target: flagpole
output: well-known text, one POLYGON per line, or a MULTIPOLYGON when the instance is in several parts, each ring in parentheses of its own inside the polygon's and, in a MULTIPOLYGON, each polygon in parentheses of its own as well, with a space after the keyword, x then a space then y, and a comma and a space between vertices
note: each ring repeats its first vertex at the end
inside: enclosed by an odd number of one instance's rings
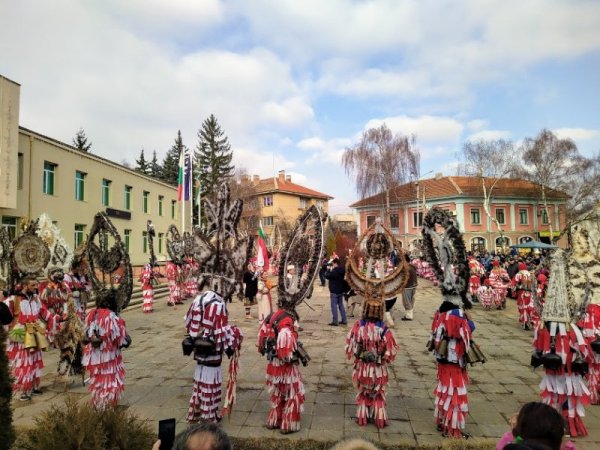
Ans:
POLYGON ((188 184, 187 188, 189 189, 190 213, 190 232, 193 232, 193 202, 194 204, 193 197, 193 186, 192 182, 193 178, 193 161, 190 153, 189 158, 190 173, 189 177, 188 184))
POLYGON ((181 190, 182 190, 181 194, 182 212, 182 233, 186 232, 185 231, 185 156, 186 158, 185 151, 185 147, 182 148, 181 163, 181 168, 183 177, 181 185, 181 190))

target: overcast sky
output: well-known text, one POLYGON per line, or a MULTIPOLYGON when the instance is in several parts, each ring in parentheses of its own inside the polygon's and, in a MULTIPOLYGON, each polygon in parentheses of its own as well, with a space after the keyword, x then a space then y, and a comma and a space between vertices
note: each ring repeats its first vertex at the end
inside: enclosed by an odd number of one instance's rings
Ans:
POLYGON ((460 1, 432 0, 100 0, 0 0, 0 74, 21 84, 20 125, 68 143, 81 126, 93 143, 93 152, 116 161, 133 163, 142 148, 163 157, 180 128, 186 146, 195 148, 199 126, 213 112, 233 145, 235 165, 265 177, 283 168, 297 182, 334 196, 332 212, 345 212, 357 197, 352 180, 346 176, 339 162, 344 148, 357 142, 362 130, 384 122, 395 131, 415 135, 422 154, 421 173, 432 171, 454 174, 455 157, 465 139, 505 137, 516 141, 536 135, 543 126, 574 139, 582 152, 589 155, 600 149, 600 1, 555 0, 482 0, 460 1))

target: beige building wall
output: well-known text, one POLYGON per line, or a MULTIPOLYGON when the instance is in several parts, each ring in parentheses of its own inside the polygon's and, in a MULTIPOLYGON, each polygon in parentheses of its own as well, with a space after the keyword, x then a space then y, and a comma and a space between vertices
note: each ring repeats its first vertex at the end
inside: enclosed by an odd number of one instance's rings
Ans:
POLYGON ((113 210, 111 219, 124 241, 129 234, 129 253, 133 265, 144 265, 149 259, 149 247, 144 245, 147 219, 152 219, 156 230, 155 249, 159 260, 166 260, 166 230, 173 222, 180 228, 180 205, 176 203, 178 189, 90 153, 82 152, 70 146, 20 127, 18 144, 19 164, 16 171, 18 175, 17 208, 0 208, 0 218, 4 227, 19 227, 21 220, 37 219, 42 213, 47 213, 60 229, 63 236, 70 246, 75 247, 76 231, 79 236, 88 234, 95 214, 100 211, 113 210), (54 167, 54 180, 52 192, 48 192, 49 179, 44 186, 44 168, 54 167), (83 200, 76 199, 76 172, 83 174, 83 200), (109 181, 108 205, 103 205, 103 180, 109 181), (125 202, 125 191, 127 185, 131 190, 129 210, 125 202), (144 212, 144 192, 147 192, 147 212, 144 212), (159 197, 162 197, 162 214, 159 210, 159 197))
POLYGON ((297 218, 303 214, 306 209, 312 205, 320 206, 326 214, 328 211, 328 200, 324 199, 318 199, 291 193, 277 192, 259 194, 259 203, 261 207, 261 218, 265 232, 269 233, 274 225, 280 224, 282 219, 286 220, 290 226, 293 226, 297 218), (272 196, 273 201, 271 206, 264 206, 264 197, 272 196), (273 217, 273 225, 266 225, 270 222, 264 218, 273 217), (301 200, 306 200, 306 205, 301 204, 301 200))
POLYGON ((20 86, 16 83, 0 75, 0 207, 7 208, 16 208, 17 202, 18 133, 19 119, 20 95, 20 86))

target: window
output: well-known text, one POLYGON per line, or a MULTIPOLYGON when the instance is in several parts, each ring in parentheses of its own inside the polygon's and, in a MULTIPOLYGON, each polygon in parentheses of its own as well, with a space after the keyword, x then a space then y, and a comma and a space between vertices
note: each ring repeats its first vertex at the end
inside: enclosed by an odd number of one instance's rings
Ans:
POLYGON ((171 202, 171 218, 174 219, 175 219, 176 215, 176 202, 177 201, 173 200, 171 202))
POLYGON ((499 208, 495 210, 496 214, 496 219, 499 224, 504 225, 505 223, 505 212, 504 208, 499 208))
POLYGON ((308 205, 308 200, 305 198, 300 198, 299 201, 300 205, 300 209, 306 209, 308 205))
POLYGON ((510 239, 507 237, 498 237, 495 242, 496 242, 496 247, 506 247, 510 246, 510 239))
POLYGON ((4 216, 2 218, 2 227, 7 229, 10 239, 13 240, 16 238, 17 230, 17 226, 18 218, 16 217, 4 216))
POLYGON ((316 202, 318 208, 323 209, 324 207, 324 201, 322 200, 317 200, 317 204, 316 202))
POLYGON ((84 239, 85 228, 86 224, 75 224, 74 229, 74 247, 76 248, 80 246, 83 243, 84 239))
POLYGON ((147 253, 148 251, 148 238, 147 233, 148 232, 144 231, 142 233, 142 249, 143 253, 147 253))
POLYGON ((390 227, 393 228, 399 228, 399 215, 397 214, 390 214, 390 227))
POLYGON ((18 189, 22 189, 23 187, 23 181, 24 161, 24 157, 23 153, 18 153, 18 164, 17 181, 17 185, 18 189))
POLYGON ((55 173, 57 165, 50 162, 44 161, 43 185, 43 193, 49 195, 54 195, 55 185, 55 173))
POLYGON ((523 225, 527 225, 529 221, 528 218, 528 210, 526 209, 519 209, 519 216, 520 224, 523 225))
POLYGON ((162 254, 163 250, 164 233, 158 233, 158 254, 162 254))
POLYGON ((542 209, 540 212, 541 217, 541 221, 543 225, 547 225, 549 224, 548 215, 546 209, 542 209))
POLYGON ((143 191, 143 200, 142 209, 143 213, 148 213, 149 203, 149 198, 150 192, 146 191, 143 191))
POLYGON ((376 217, 374 216, 367 216, 366 218, 367 228, 371 226, 375 221, 376 217))
POLYGON ((125 185, 124 192, 124 209, 126 210, 130 210, 131 208, 131 201, 132 187, 130 186, 125 185))
POLYGON ((475 224, 477 225, 481 224, 480 209, 478 208, 472 208, 470 209, 471 219, 471 224, 475 224))
POLYGON ((130 245, 131 231, 130 229, 125 229, 124 232, 124 243, 125 249, 129 254, 130 249, 130 245))
POLYGON ((273 216, 266 216, 268 217, 263 217, 262 222, 263 225, 268 226, 273 226, 274 223, 273 216))
POLYGON ((413 212, 413 227, 419 227, 423 225, 423 212, 419 212, 417 217, 417 212, 413 212))
POLYGON ((75 199, 79 201, 84 201, 85 199, 85 183, 86 173, 80 171, 76 171, 75 178, 75 199))
POLYGON ((102 205, 108 207, 110 204, 110 192, 111 180, 106 179, 102 179, 102 205))
POLYGON ((480 253, 485 251, 485 239, 481 237, 476 237, 471 239, 471 251, 476 252, 480 252, 480 253))
POLYGON ((273 200, 272 196, 268 195, 270 196, 264 196, 263 199, 263 206, 272 206, 273 204, 273 200))
POLYGON ((163 206, 164 196, 160 195, 159 197, 158 195, 158 212, 159 216, 162 216, 163 214, 163 206))
POLYGON ((519 242, 520 244, 527 243, 533 241, 533 238, 529 236, 523 236, 519 238, 519 242))

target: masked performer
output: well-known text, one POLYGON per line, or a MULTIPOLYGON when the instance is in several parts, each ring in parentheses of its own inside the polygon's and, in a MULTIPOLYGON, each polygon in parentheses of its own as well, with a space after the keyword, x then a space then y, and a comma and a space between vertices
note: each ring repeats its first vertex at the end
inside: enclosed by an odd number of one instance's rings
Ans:
POLYGON ((117 231, 104 213, 98 213, 95 217, 88 240, 86 250, 90 266, 89 274, 93 285, 92 293, 96 307, 89 310, 86 317, 84 338, 85 348, 82 362, 89 375, 85 380, 92 395, 92 403, 95 409, 103 410, 117 406, 124 390, 125 372, 121 350, 130 346, 132 340, 127 333, 125 321, 119 315, 120 311, 128 306, 132 291, 132 270, 128 255, 117 231), (113 272, 119 272, 119 285, 114 284, 113 272), (103 251, 108 245, 109 236, 114 241, 108 251, 103 251), (101 273, 101 277, 96 276, 101 273))
POLYGON ((320 211, 314 204, 300 217, 288 241, 280 254, 278 290, 278 311, 268 316, 263 322, 259 330, 257 344, 259 352, 267 357, 266 383, 269 391, 271 403, 266 425, 270 429, 279 429, 282 434, 292 433, 300 430, 305 394, 304 386, 299 367, 300 362, 305 366, 310 359, 299 340, 299 318, 295 307, 310 296, 314 282, 317 277, 323 255, 323 219, 320 211), (295 274, 290 277, 284 276, 288 267, 301 268, 301 274, 295 274))
POLYGON ((519 263, 518 267, 519 271, 514 277, 512 281, 512 285, 516 292, 517 298, 517 305, 519 312, 519 321, 525 330, 528 330, 532 327, 533 323, 534 301, 533 292, 535 285, 533 275, 528 271, 525 263, 519 263))
POLYGON ((489 279, 493 288, 495 292, 495 301, 497 309, 506 309, 506 299, 508 288, 511 281, 506 269, 500 266, 499 260, 494 260, 492 264, 492 269, 489 275, 489 279))
POLYGON ((196 231, 194 254, 202 269, 199 275, 200 286, 207 289, 194 299, 185 317, 185 324, 187 335, 182 344, 185 356, 193 353, 197 363, 194 375, 194 383, 187 416, 187 422, 196 422, 200 420, 218 422, 222 416, 219 407, 221 400, 222 371, 221 366, 224 352, 231 359, 224 409, 230 412, 235 398, 235 385, 237 376, 239 353, 242 341, 242 332, 236 327, 229 324, 226 303, 239 288, 250 245, 249 237, 238 236, 237 227, 242 210, 242 201, 238 199, 230 207, 230 193, 228 185, 224 184, 219 189, 216 203, 205 201, 208 224, 206 232, 196 231))
POLYGON ((469 281, 469 292, 473 297, 477 297, 478 293, 478 290, 481 285, 481 279, 484 274, 485 276, 485 270, 482 264, 476 259, 472 256, 470 256, 468 261, 470 274, 469 281))
POLYGON ((158 279, 158 275, 154 271, 151 264, 146 264, 141 275, 139 279, 142 285, 143 305, 143 313, 149 313, 153 312, 154 296, 154 282, 158 279))
POLYGON ((166 265, 166 277, 168 282, 169 292, 168 306, 172 306, 183 303, 182 297, 181 286, 181 267, 177 263, 173 261, 169 261, 166 265))
POLYGON ((83 253, 85 249, 81 249, 81 251, 75 251, 70 265, 71 269, 65 276, 64 280, 70 290, 75 306, 76 313, 83 322, 85 318, 86 309, 92 287, 87 275, 88 268, 86 260, 83 253))
POLYGON ((557 248, 552 256, 551 271, 546 298, 541 315, 541 323, 535 331, 534 340, 535 351, 532 356, 531 364, 535 367, 543 365, 545 374, 540 385, 542 401, 562 412, 568 424, 571 436, 587 436, 587 431, 582 419, 585 414, 585 406, 590 400, 590 392, 584 378, 589 368, 586 362, 590 357, 591 350, 576 322, 584 318, 586 309, 591 293, 589 278, 583 266, 571 254, 557 248))
POLYGON ((198 281, 197 277, 199 266, 197 262, 192 257, 188 257, 183 267, 185 297, 194 299, 198 294, 198 281))
POLYGON ((443 301, 434 316, 428 348, 433 352, 437 362, 437 385, 434 392, 435 397, 434 414, 437 427, 445 437, 468 437, 463 431, 468 411, 467 387, 469 380, 467 373, 467 363, 485 362, 485 358, 472 340, 474 325, 467 311, 472 306, 467 296, 469 273, 464 242, 455 219, 446 211, 433 207, 424 218, 423 235, 426 257, 439 280, 443 301))
POLYGON ((389 380, 388 365, 395 360, 398 348, 394 335, 384 322, 385 300, 401 293, 409 278, 407 262, 403 254, 401 246, 390 231, 378 220, 369 227, 354 248, 347 262, 346 277, 352 289, 364 298, 362 318, 355 323, 346 338, 345 351, 347 358, 354 361, 353 372, 353 383, 359 392, 356 397, 357 409, 356 420, 357 424, 363 426, 372 421, 379 430, 389 424, 386 408, 385 392, 389 380), (378 265, 383 265, 391 251, 398 255, 398 264, 394 266, 385 274, 371 269, 378 265), (359 270, 358 260, 362 256, 367 270, 365 275, 359 270))
POLYGON ((64 273, 61 267, 53 267, 47 270, 48 277, 48 281, 44 282, 40 287, 40 299, 45 306, 53 313, 63 316, 66 316, 66 305, 69 294, 69 288, 67 284, 64 280, 64 273))
POLYGON ((495 304, 495 292, 493 287, 492 287, 489 279, 486 279, 483 285, 480 286, 477 291, 477 296, 482 307, 486 310, 490 310, 495 304))
POLYGON ((271 314, 273 309, 271 292, 272 286, 267 277, 266 272, 262 272, 259 279, 258 284, 258 319, 261 323, 271 314))
MULTIPOLYGON (((586 379, 590 393, 590 403, 595 404, 600 404, 600 261, 594 257, 590 250, 589 233, 585 228, 578 226, 572 231, 573 243, 573 257, 580 264, 587 274, 592 292, 584 315, 577 324, 590 348, 586 360, 589 370, 586 379)), ((574 287, 576 293, 584 288, 585 278, 573 279, 574 287)))

